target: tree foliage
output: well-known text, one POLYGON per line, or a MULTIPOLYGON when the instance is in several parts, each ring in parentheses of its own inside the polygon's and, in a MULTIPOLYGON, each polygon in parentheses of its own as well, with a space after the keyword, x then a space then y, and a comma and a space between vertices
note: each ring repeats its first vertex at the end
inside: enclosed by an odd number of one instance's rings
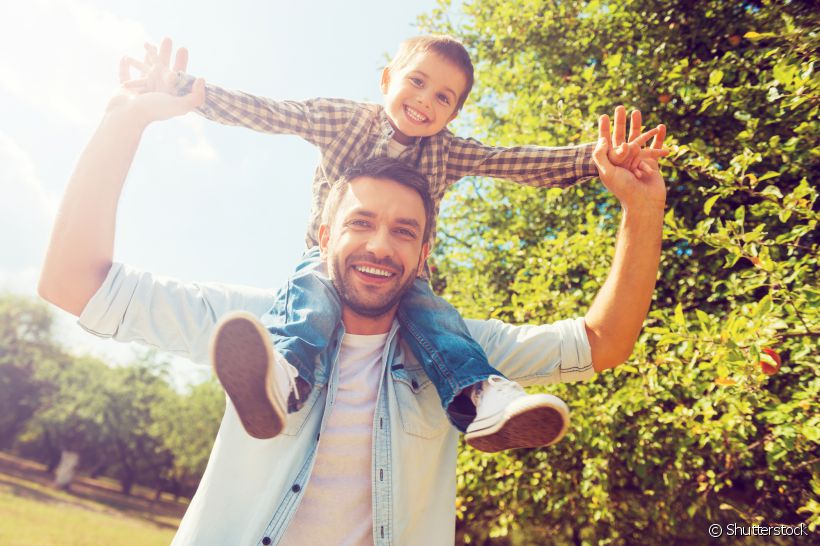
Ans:
POLYGON ((224 408, 224 394, 214 381, 193 387, 186 393, 177 392, 170 385, 166 363, 152 350, 128 366, 112 367, 93 357, 68 355, 54 340, 51 333, 52 316, 46 305, 18 296, 0 294, 0 447, 46 463, 53 471, 65 450, 80 454, 80 468, 95 475, 103 474, 118 480, 123 491, 127 493, 137 484, 188 496, 192 494, 203 472, 224 408))
MULTIPOLYGON (((667 123, 674 151, 662 167, 669 189, 662 263, 652 311, 631 359, 613 372, 600 374, 593 382, 551 387, 572 405, 573 431, 555 448, 488 456, 465 450, 459 458, 459 531, 466 542, 512 535, 533 543, 655 543, 669 537, 704 542, 709 522, 810 524, 814 529, 820 519, 818 379, 817 187, 820 84, 816 69, 820 17, 811 4, 804 2, 468 0, 453 7, 446 2, 421 22, 425 31, 449 32, 463 40, 474 57, 477 84, 456 132, 475 134, 490 143, 560 145, 595 140, 597 117, 620 104, 640 108, 649 123, 667 123), (765 375, 762 364, 773 366, 772 351, 783 361, 777 374, 765 375)), ((597 180, 565 191, 536 189, 482 180, 467 180, 446 201, 435 259, 438 289, 468 316, 539 324, 582 314, 606 277, 619 218, 618 205, 597 180)))

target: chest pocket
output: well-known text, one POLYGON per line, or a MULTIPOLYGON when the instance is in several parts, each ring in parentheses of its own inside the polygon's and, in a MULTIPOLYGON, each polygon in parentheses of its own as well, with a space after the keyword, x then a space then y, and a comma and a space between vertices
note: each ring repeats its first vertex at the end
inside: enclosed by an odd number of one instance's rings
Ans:
POLYGON ((316 406, 316 403, 325 388, 327 381, 317 377, 317 383, 311 391, 301 408, 296 412, 287 415, 287 419, 282 434, 290 436, 296 436, 301 430, 308 417, 316 406))
POLYGON ((391 367, 390 371, 393 387, 399 408, 403 428, 406 433, 423 438, 434 438, 442 434, 450 424, 435 387, 419 365, 415 362, 402 363, 402 359, 398 358, 391 367))

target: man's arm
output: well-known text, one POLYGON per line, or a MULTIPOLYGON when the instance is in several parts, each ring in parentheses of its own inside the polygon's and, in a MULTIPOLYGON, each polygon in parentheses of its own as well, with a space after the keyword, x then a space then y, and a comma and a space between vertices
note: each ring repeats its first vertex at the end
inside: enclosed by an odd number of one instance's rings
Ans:
MULTIPOLYGON (((608 116, 602 116, 599 123, 599 139, 593 156, 603 183, 620 201, 623 213, 615 248, 613 263, 607 278, 586 315, 585 320, 594 369, 600 371, 617 366, 630 356, 649 308, 659 266, 666 189, 656 161, 650 158, 641 162, 638 167, 643 172, 640 180, 629 170, 612 164, 606 156, 611 144, 608 116)), ((662 150, 666 129, 661 125, 652 145, 652 149, 662 150)))
MULTIPOLYGON (((53 229, 38 287, 38 291, 43 298, 78 317, 105 278, 112 264, 117 206, 121 191, 144 130, 151 122, 171 118, 191 111, 204 100, 204 82, 200 80, 194 85, 192 93, 183 97, 176 97, 163 93, 135 94, 124 87, 110 102, 101 122, 81 156, 65 192, 53 229)), ((187 57, 184 51, 176 57, 176 66, 183 70, 187 57)), ((121 77, 128 71, 127 61, 121 65, 121 77)))

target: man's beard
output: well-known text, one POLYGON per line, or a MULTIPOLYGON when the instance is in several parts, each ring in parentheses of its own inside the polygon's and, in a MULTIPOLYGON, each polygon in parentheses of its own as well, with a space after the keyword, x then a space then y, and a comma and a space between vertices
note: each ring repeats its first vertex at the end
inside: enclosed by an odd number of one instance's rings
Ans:
MULTIPOLYGON (((330 277, 336 289, 342 304, 346 306, 359 315, 373 318, 383 316, 394 308, 409 289, 415 280, 415 276, 411 276, 391 292, 386 293, 377 301, 366 301, 358 295, 356 290, 352 288, 349 276, 353 275, 351 267, 342 267, 339 256, 334 256, 331 260, 331 268, 330 277)), ((402 278, 405 269, 391 260, 379 260, 371 255, 348 256, 347 263, 360 259, 376 265, 388 266, 392 269, 399 271, 398 277, 402 278)))

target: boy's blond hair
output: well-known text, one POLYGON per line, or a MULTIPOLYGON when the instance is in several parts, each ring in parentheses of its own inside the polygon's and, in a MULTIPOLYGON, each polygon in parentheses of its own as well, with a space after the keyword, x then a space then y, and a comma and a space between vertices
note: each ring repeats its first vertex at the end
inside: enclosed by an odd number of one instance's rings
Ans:
POLYGON ((466 86, 457 103, 456 111, 460 110, 470 92, 474 82, 474 68, 469 55, 463 44, 451 36, 434 34, 414 37, 406 40, 400 44, 398 51, 387 67, 393 70, 399 70, 409 63, 414 56, 420 53, 434 52, 460 69, 466 78, 466 86))

